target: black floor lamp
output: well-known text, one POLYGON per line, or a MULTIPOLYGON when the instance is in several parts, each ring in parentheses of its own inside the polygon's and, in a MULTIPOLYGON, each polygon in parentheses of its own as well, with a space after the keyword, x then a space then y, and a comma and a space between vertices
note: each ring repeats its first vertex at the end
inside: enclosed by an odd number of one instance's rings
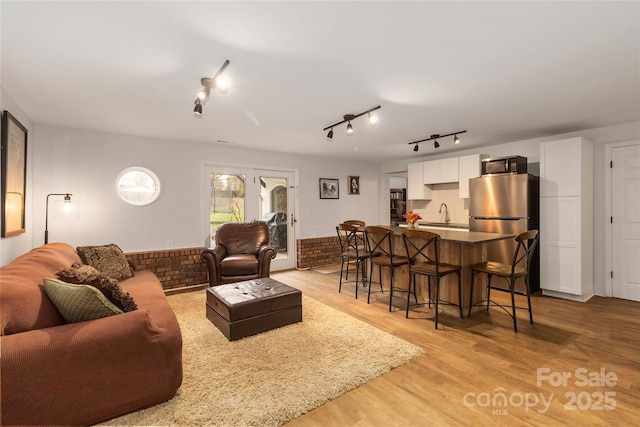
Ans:
POLYGON ((70 207, 72 194, 68 193, 52 193, 47 195, 46 200, 45 226, 44 237, 44 243, 47 244, 48 242, 48 219, 49 201, 49 197, 52 196, 64 196, 64 200, 65 206, 69 205, 69 209, 70 207))

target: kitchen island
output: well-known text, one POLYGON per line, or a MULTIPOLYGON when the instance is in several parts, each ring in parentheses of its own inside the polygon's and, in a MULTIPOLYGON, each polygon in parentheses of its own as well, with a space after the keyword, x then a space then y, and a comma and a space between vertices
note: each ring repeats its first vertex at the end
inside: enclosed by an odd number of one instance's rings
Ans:
MULTIPOLYGON (((469 305, 469 298, 471 275, 471 264, 487 261, 486 243, 515 238, 515 234, 505 234, 445 229, 436 226, 430 227, 421 224, 419 228, 440 235, 439 257, 441 262, 462 266, 461 278, 462 282, 462 294, 463 313, 467 312, 469 305)), ((441 278, 441 299, 457 304, 458 300, 457 279, 454 275, 441 278)), ((406 255, 402 235, 407 228, 398 226, 384 226, 394 231, 394 253, 401 255, 406 255)), ((407 289, 409 278, 407 265, 395 270, 394 277, 396 287, 407 289)), ((474 282, 474 304, 486 298, 486 277, 474 282)), ((423 277, 417 277, 419 301, 426 301, 427 279, 423 277)), ((382 269, 384 290, 388 289, 389 281, 388 269, 382 269)), ((399 294, 405 297, 405 303, 401 305, 398 300, 393 303, 398 307, 405 307, 407 295, 399 294)), ((374 280, 379 276, 376 270, 373 275, 374 280)))

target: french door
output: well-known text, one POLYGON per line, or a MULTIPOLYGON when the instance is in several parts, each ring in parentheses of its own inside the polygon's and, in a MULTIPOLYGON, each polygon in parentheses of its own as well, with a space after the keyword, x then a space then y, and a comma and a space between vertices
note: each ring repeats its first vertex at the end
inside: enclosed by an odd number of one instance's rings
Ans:
POLYGON ((207 192, 205 199, 207 208, 206 218, 213 246, 217 227, 226 222, 240 222, 254 220, 264 220, 269 228, 270 243, 277 251, 277 255, 271 264, 272 271, 295 268, 295 175, 293 171, 273 170, 220 165, 206 165, 205 176, 207 192))

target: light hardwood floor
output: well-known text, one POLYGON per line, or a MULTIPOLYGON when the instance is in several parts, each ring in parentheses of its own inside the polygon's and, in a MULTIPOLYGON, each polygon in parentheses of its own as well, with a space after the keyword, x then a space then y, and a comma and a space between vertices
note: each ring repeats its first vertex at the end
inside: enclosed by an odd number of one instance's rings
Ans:
MULTIPOLYGON (((439 330, 434 330, 433 311, 425 306, 413 308, 408 319, 404 318, 405 294, 394 300, 395 311, 388 312, 388 292, 373 294, 371 304, 366 303, 366 294, 355 301, 353 284, 343 285, 342 293, 338 293, 339 273, 322 274, 313 270, 273 272, 273 278, 300 289, 303 294, 423 348, 426 354, 288 423, 286 427, 309 426, 348 426, 535 425, 566 425, 577 426, 614 425, 625 426, 638 425, 640 412, 640 303, 612 298, 596 297, 582 303, 536 295, 532 297, 534 325, 529 324, 526 310, 518 315, 518 333, 513 333, 511 317, 497 308, 475 312, 461 320, 452 308, 441 309, 439 330)), ((352 354, 364 363, 368 361, 368 354, 352 354)), ((494 292, 495 296, 506 301, 507 294, 494 292)))

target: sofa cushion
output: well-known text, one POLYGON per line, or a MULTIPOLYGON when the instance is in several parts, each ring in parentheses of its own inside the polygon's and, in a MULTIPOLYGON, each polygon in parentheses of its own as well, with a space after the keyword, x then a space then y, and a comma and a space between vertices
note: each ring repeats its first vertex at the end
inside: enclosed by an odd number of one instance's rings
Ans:
POLYGON ((57 277, 65 282, 75 284, 83 284, 92 286, 101 291, 108 300, 124 312, 129 312, 137 309, 137 305, 129 293, 123 290, 118 284, 116 280, 99 271, 95 267, 88 265, 75 263, 69 268, 59 270, 56 274, 57 277))
POLYGON ((7 335, 65 324, 64 320, 45 292, 42 279, 46 277, 55 277, 55 272, 62 268, 71 266, 75 262, 81 261, 77 253, 73 247, 65 243, 57 243, 48 244, 34 249, 18 258, 12 262, 0 268, 0 308, 1 324, 0 335, 7 335))
POLYGON ((117 281, 133 277, 134 273, 122 251, 117 245, 113 244, 98 246, 86 246, 78 247, 77 251, 83 262, 96 268, 96 269, 117 281))
POLYGON ((98 289, 92 286, 66 283, 60 280, 49 278, 44 278, 44 287, 47 294, 67 323, 73 323, 102 318, 122 313, 124 312, 110 302, 98 289))

